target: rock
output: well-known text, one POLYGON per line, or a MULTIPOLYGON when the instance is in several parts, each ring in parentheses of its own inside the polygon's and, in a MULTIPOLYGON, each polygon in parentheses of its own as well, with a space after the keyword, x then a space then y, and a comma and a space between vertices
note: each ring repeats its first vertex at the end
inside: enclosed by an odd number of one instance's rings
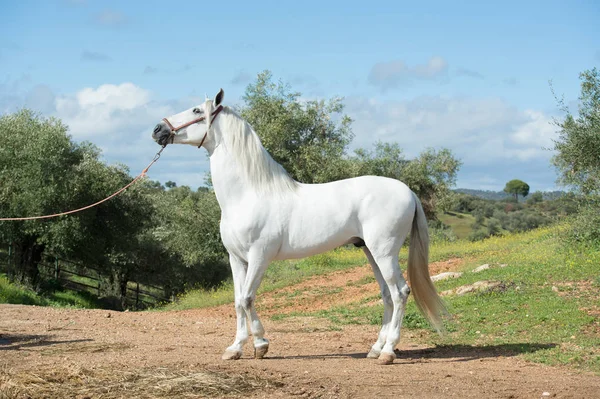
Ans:
POLYGON ((449 279, 453 278, 457 278, 461 277, 463 273, 461 272, 445 272, 431 277, 431 280, 435 282, 436 281, 440 281, 449 279))
POLYGON ((485 280, 483 281, 478 281, 472 284, 466 285, 461 286, 453 289, 441 292, 440 295, 444 296, 453 295, 461 296, 468 293, 477 292, 488 292, 493 291, 497 289, 502 289, 506 287, 502 282, 494 281, 489 281, 485 280))
POLYGON ((478 273, 483 271, 486 270, 490 269, 490 265, 488 264, 484 264, 472 270, 473 273, 478 273))
POLYGON ((550 393, 548 392, 543 392, 542 395, 542 397, 549 397, 550 395, 550 393))
POLYGON ((558 287, 554 286, 552 286, 551 289, 553 292, 559 292, 559 291, 558 287))

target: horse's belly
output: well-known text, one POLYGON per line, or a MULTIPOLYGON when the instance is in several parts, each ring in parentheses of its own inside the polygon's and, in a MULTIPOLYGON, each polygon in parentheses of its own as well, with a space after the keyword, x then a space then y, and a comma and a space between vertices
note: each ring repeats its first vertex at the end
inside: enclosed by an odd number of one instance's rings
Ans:
POLYGON ((347 243, 352 238, 360 235, 357 221, 348 215, 332 217, 331 213, 306 215, 298 220, 291 220, 284 238, 277 259, 302 258, 331 250, 347 243))

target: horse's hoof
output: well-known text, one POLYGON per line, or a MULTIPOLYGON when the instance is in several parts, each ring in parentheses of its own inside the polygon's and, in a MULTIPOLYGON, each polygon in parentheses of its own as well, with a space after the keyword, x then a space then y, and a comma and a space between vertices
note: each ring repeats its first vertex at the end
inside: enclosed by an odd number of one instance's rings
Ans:
POLYGON ((237 360, 241 358, 242 354, 242 352, 240 351, 234 351, 226 350, 222 356, 222 360, 237 360))
POLYGON ((255 359, 261 359, 267 354, 269 347, 268 345, 266 345, 259 347, 255 347, 254 354, 255 359))
POLYGON ((378 358, 378 363, 381 365, 389 365, 393 363, 396 358, 396 355, 393 353, 381 353, 379 357, 378 358))
POLYGON ((380 355, 380 352, 373 349, 371 349, 367 355, 366 357, 372 359, 378 359, 380 355))

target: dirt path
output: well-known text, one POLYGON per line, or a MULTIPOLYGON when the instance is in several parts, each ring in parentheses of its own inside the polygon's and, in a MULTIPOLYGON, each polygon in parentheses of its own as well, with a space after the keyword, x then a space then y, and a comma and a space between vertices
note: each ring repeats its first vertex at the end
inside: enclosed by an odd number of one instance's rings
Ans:
MULTIPOLYGON (((224 363, 219 356, 235 335, 235 320, 232 306, 177 312, 116 312, 97 310, 77 310, 7 305, 0 305, 0 398, 83 398, 250 397, 396 398, 400 397, 423 398, 449 397, 464 398, 530 398, 557 397, 600 398, 600 376, 525 362, 514 356, 508 347, 491 348, 459 347, 431 348, 417 344, 410 331, 405 331, 400 345, 401 355, 392 366, 380 366, 365 356, 377 333, 376 326, 345 326, 339 331, 333 330, 321 319, 298 317, 275 321, 263 317, 271 347, 267 359, 253 360, 250 345, 242 360, 224 363)), ((368 282, 369 268, 362 267, 313 279, 298 285, 264 295, 258 303, 260 313, 264 315, 333 306, 377 294, 376 283, 368 282)), ((449 270, 439 264, 436 272, 449 270)))

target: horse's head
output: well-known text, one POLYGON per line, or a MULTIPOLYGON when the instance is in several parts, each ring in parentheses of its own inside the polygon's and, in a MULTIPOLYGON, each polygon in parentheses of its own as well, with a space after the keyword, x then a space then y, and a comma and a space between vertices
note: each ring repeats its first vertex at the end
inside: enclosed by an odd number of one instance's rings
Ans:
POLYGON ((224 95, 222 88, 213 100, 207 100, 202 104, 179 113, 165 118, 155 126, 152 137, 159 145, 165 146, 170 143, 177 143, 195 145, 200 147, 206 142, 210 129, 212 123, 222 109, 222 102, 224 95))

